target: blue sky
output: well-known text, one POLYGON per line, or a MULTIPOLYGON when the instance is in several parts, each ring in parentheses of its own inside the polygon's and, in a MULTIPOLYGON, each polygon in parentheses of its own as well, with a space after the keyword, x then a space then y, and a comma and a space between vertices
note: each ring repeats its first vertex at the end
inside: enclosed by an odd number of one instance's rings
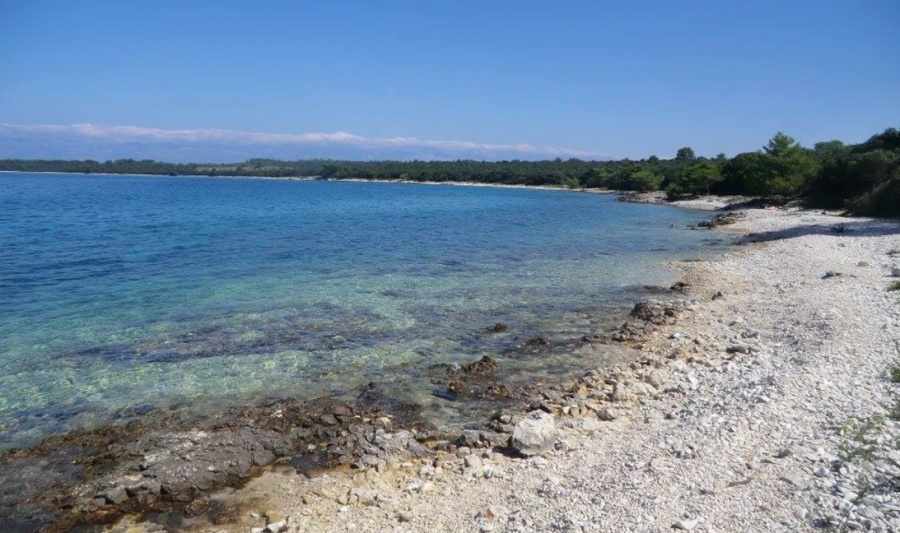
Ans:
POLYGON ((734 154, 759 148, 775 131, 784 131, 806 144, 835 138, 856 143, 900 121, 900 3, 895 0, 825 1, 527 1, 359 1, 305 2, 255 1, 0 1, 0 153, 1 157, 135 155, 174 159, 193 158, 225 159, 258 153, 286 157, 476 157, 672 157, 678 148, 689 144, 701 155, 734 154))

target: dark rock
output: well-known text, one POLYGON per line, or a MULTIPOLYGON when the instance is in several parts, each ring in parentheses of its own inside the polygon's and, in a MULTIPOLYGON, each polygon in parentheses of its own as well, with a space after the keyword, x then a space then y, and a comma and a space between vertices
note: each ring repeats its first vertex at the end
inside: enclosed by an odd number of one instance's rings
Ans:
POLYGON ((495 384, 487 387, 484 391, 483 396, 490 398, 499 399, 508 399, 511 395, 509 389, 503 384, 495 384))
POLYGON ((611 339, 617 342, 638 342, 643 341, 646 337, 647 332, 645 327, 627 322, 625 322, 612 334, 611 339))
POLYGON ((697 227, 712 229, 716 227, 733 224, 747 215, 744 212, 732 211, 731 212, 721 213, 714 216, 712 220, 699 222, 697 227))
POLYGON ((401 455, 408 450, 410 446, 410 442, 416 442, 411 432, 404 430, 391 433, 387 433, 380 430, 378 431, 373 443, 385 454, 390 455, 401 455))
POLYGON ((425 457, 429 456, 433 454, 432 450, 425 446, 420 443, 414 439, 407 440, 407 449, 410 455, 418 458, 425 457))
POLYGON ((332 413, 336 416, 353 416, 354 414, 353 410, 350 406, 346 405, 337 405, 332 409, 332 413))
POLYGON ((690 286, 690 285, 684 282, 679 281, 674 284, 670 287, 670 290, 674 292, 685 292, 690 286))
POLYGON ((748 346, 742 345, 734 345, 726 348, 726 353, 732 354, 737 353, 746 354, 750 354, 751 350, 748 346))
POLYGON ((155 479, 149 478, 144 478, 139 481, 130 485, 126 485, 125 490, 128 495, 133 498, 139 498, 144 495, 157 496, 161 493, 161 483, 155 479))
POLYGON ((462 433, 454 443, 458 446, 467 446, 471 448, 482 448, 505 447, 509 444, 510 435, 493 431, 483 430, 463 430, 462 433))
POLYGON ((273 461, 276 457, 274 453, 267 449, 263 448, 257 448, 252 451, 250 455, 253 466, 263 466, 267 465, 273 461))
POLYGON ((499 333, 507 331, 508 328, 506 324, 498 322, 491 326, 486 329, 490 333, 499 333))
POLYGON ((330 414, 326 414, 319 417, 319 421, 324 424, 329 426, 333 426, 338 424, 338 420, 334 416, 330 414))
POLYGON ((498 411, 492 415, 488 424, 489 428, 499 433, 511 433, 514 427, 513 423, 514 419, 512 415, 508 412, 498 411))
POLYGON ((464 373, 471 374, 483 374, 494 373, 498 368, 497 362, 489 356, 485 356, 480 360, 461 366, 464 373))
POLYGON ((642 288, 647 291, 651 293, 664 293, 668 291, 669 290, 664 287, 656 285, 646 285, 642 288))
POLYGON ((631 316, 656 325, 674 324, 676 316, 684 306, 676 302, 663 302, 652 300, 647 300, 636 303, 630 314, 631 316))
POLYGON ((431 365, 428 367, 430 370, 441 371, 442 373, 449 374, 460 372, 462 368, 458 363, 454 362, 452 363, 438 363, 431 365))
POLYGON ((125 488, 116 486, 118 487, 112 487, 100 493, 98 496, 104 498, 107 503, 117 505, 122 503, 129 499, 129 495, 126 492, 125 488))
POLYGON ((549 347, 550 343, 546 338, 538 336, 539 337, 534 337, 525 342, 525 346, 529 348, 544 348, 549 347))
POLYGON ((468 395, 468 390, 464 383, 460 381, 451 381, 447 387, 448 392, 449 392, 456 397, 464 397, 468 395))
POLYGON ((548 402, 544 401, 531 402, 528 407, 529 411, 539 411, 537 410, 543 411, 549 414, 552 414, 554 410, 552 406, 548 402))

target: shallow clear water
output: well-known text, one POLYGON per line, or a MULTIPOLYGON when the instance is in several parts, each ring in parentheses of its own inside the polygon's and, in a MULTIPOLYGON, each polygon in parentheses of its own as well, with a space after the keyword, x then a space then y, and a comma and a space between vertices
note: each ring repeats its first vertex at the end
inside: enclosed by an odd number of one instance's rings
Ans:
MULTIPOLYGON (((443 401, 412 377, 422 367, 440 362, 466 362, 485 353, 498 354, 506 344, 538 334, 554 338, 581 335, 628 301, 628 288, 648 283, 668 283, 675 278, 663 261, 711 253, 717 234, 685 229, 705 217, 703 213, 657 206, 620 203, 610 196, 556 191, 375 183, 0 174, 0 448, 27 444, 47 435, 126 417, 155 406, 189 406, 200 410, 284 395, 340 395, 369 380, 388 382, 407 395, 428 399, 438 411, 443 401), (497 321, 510 325, 508 334, 492 336, 479 333, 497 321)), ((518 361, 509 364, 551 372, 552 361, 518 361)))

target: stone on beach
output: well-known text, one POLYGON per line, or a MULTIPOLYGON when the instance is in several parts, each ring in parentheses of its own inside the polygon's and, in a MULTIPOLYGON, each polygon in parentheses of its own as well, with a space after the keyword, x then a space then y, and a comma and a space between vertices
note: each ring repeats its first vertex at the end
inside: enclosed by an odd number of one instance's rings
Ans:
POLYGON ((660 389, 665 383, 669 377, 669 372, 661 369, 653 369, 646 377, 646 382, 655 388, 660 389))
POLYGON ((511 446, 520 453, 527 456, 543 454, 552 449, 556 441, 558 434, 553 415, 539 410, 531 412, 516 425, 511 441, 511 446))

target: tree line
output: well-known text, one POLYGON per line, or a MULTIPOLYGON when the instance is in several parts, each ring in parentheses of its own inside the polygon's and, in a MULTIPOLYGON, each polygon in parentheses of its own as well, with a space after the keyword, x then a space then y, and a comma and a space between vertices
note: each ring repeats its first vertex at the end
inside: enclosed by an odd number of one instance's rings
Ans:
POLYGON ((30 172, 57 172, 202 176, 316 177, 323 179, 403 180, 427 182, 474 182, 494 184, 602 188, 626 191, 665 191, 671 199, 700 194, 740 195, 799 198, 809 207, 846 209, 850 214, 895 217, 900 217, 900 131, 891 127, 860 144, 845 144, 840 141, 821 142, 808 149, 784 133, 776 133, 761 149, 728 158, 721 154, 714 158, 697 157, 690 147, 680 148, 671 160, 652 156, 644 160, 584 161, 579 159, 536 161, 348 161, 317 159, 290 161, 255 159, 233 164, 168 163, 149 160, 120 159, 101 162, 90 160, 0 160, 0 170, 30 172))

